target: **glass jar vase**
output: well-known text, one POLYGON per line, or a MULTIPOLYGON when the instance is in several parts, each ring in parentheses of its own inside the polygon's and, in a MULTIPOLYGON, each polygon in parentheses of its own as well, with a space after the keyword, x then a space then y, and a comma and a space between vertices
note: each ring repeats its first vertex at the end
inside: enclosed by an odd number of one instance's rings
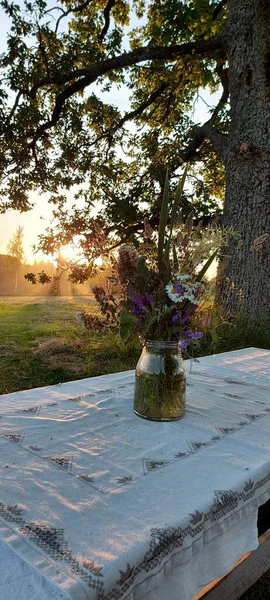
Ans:
POLYGON ((178 342, 158 341, 146 341, 136 368, 135 381, 134 412, 139 416, 146 419, 158 421, 171 421, 180 419, 184 415, 186 396, 186 381, 184 364, 178 342))

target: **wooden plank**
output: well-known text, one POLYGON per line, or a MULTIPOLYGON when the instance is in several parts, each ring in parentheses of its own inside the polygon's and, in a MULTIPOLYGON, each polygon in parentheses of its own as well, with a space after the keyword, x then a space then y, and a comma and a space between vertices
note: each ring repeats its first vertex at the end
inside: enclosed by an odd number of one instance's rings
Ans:
POLYGON ((270 529, 259 538, 259 546, 255 551, 247 553, 240 558, 232 570, 223 577, 213 581, 202 589, 200 593, 193 600, 238 600, 270 567, 270 529))

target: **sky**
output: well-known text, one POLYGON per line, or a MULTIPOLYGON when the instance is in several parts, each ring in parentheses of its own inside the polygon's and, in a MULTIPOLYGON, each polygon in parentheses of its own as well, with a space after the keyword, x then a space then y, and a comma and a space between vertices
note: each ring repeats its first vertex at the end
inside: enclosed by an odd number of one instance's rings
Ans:
MULTIPOLYGON (((0 254, 5 254, 7 245, 19 226, 24 227, 24 239, 23 244, 27 260, 30 263, 39 259, 47 259, 40 253, 34 253, 33 246, 38 243, 38 235, 44 233, 47 227, 51 224, 52 214, 52 206, 48 203, 46 195, 40 195, 36 193, 32 193, 29 197, 31 202, 36 206, 31 210, 26 213, 22 213, 12 210, 8 211, 3 215, 0 214, 0 254)), ((206 90, 202 90, 200 95, 204 100, 200 99, 196 102, 193 119, 198 122, 203 122, 209 118, 209 105, 215 106, 219 94, 210 95, 206 90)), ((120 91, 115 84, 109 93, 102 95, 105 100, 117 106, 123 113, 128 110, 129 106, 128 97, 128 91, 126 88, 126 94, 123 94, 123 87, 120 91)), ((9 27, 9 20, 0 8, 0 52, 4 52, 6 35, 9 27)), ((91 86, 94 92, 98 93, 98 86, 91 86)))

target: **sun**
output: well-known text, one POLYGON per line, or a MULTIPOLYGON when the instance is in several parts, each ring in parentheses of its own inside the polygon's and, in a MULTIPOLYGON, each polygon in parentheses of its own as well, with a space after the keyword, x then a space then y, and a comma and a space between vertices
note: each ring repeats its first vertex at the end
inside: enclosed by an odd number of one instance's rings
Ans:
POLYGON ((76 248, 74 246, 70 245, 64 245, 66 246, 62 246, 59 251, 59 256, 67 260, 73 260, 77 258, 78 258, 78 252, 76 248))
MULTIPOLYGON (((72 261, 81 259, 82 257, 79 252, 77 248, 73 245, 71 244, 70 244, 62 246, 59 250, 59 256, 60 260, 62 259, 65 261, 72 261)), ((101 256, 99 256, 94 260, 94 264, 100 268, 103 264, 103 260, 101 256)))

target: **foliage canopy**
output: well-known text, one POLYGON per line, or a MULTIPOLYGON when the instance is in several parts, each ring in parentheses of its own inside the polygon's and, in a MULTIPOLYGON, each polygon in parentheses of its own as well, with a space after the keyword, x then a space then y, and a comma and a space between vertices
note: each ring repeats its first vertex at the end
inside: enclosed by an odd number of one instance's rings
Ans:
POLYGON ((228 126, 227 102, 228 94, 226 54, 222 42, 227 10, 225 0, 134 0, 60 1, 52 5, 44 0, 26 1, 16 4, 9 0, 1 0, 1 6, 11 21, 6 50, 1 56, 2 87, 0 91, 1 133, 0 169, 1 173, 1 209, 13 208, 25 211, 31 208, 29 192, 36 190, 49 193, 54 207, 54 228, 41 238, 40 248, 48 252, 70 242, 77 235, 84 256, 89 261, 100 252, 99 230, 102 226, 108 248, 126 239, 136 242, 142 233, 144 217, 148 217, 151 226, 156 227, 161 203, 163 182, 167 165, 173 182, 183 162, 190 161, 188 192, 184 196, 183 217, 191 214, 206 221, 220 213, 220 204, 224 191, 223 165, 217 153, 228 126), (193 115, 194 103, 202 87, 216 92, 223 83, 219 105, 209 110, 209 120, 202 126, 195 123, 193 115), (123 89, 123 97, 130 102, 125 113, 110 101, 116 88, 123 89), (72 208, 65 202, 67 192, 73 196, 74 204, 72 208))

